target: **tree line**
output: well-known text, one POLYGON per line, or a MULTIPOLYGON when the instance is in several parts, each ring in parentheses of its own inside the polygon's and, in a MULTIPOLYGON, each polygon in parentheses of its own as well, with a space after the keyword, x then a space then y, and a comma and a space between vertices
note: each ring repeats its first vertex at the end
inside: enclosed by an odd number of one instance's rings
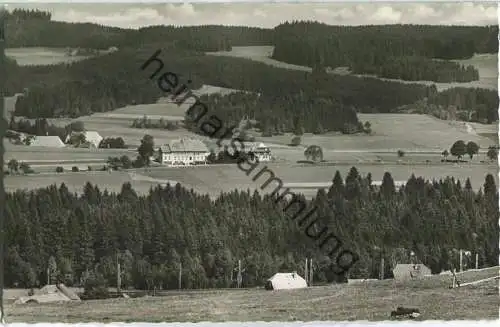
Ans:
MULTIPOLYGON (((293 209, 286 209, 287 203, 269 195, 237 190, 221 194, 215 199, 184 188, 180 184, 153 187, 147 195, 138 195, 127 182, 117 194, 100 188, 87 182, 81 195, 69 192, 64 184, 28 191, 20 190, 7 194, 5 212, 5 287, 30 287, 46 284, 48 267, 51 277, 70 285, 83 285, 88 279, 98 279, 111 286, 116 285, 116 259, 122 266, 122 286, 143 289, 161 288, 166 289, 178 288, 178 265, 182 264, 182 288, 230 287, 234 285, 234 268, 241 259, 245 270, 243 277, 243 287, 262 286, 265 280, 278 271, 296 271, 303 274, 304 258, 314 258, 314 280, 318 282, 345 281, 346 275, 335 278, 329 268, 331 263, 288 217, 293 209)), ((482 190, 474 191, 469 180, 460 182, 451 177, 429 182, 411 175, 405 187, 396 189, 390 173, 385 173, 381 187, 371 186, 371 174, 362 177, 354 166, 345 179, 336 171, 331 189, 319 191, 309 203, 316 206, 320 219, 314 229, 327 224, 348 247, 360 255, 360 259, 349 272, 349 278, 374 278, 378 273, 381 247, 386 264, 384 271, 386 277, 390 277, 393 264, 407 262, 411 251, 435 273, 457 266, 458 257, 452 251, 464 248, 478 254, 480 267, 498 265, 498 192, 493 175, 487 175, 482 190)))
POLYGON ((495 121, 498 121, 498 110, 499 104, 498 91, 478 88, 474 88, 454 87, 435 94, 428 99, 428 103, 444 107, 454 106, 456 110, 460 111, 461 110, 467 113, 467 117, 462 117, 469 121, 475 121, 489 124, 495 121))
POLYGON ((67 47, 93 49, 107 49, 111 47, 134 47, 138 44, 157 43, 174 43, 177 48, 189 49, 199 51, 230 51, 233 45, 272 45, 273 31, 269 29, 241 26, 206 25, 202 26, 151 26, 138 29, 126 29, 91 23, 74 23, 51 21, 51 13, 41 11, 30 11, 22 9, 16 9, 7 16, 6 46, 10 48, 21 47, 56 47, 63 48, 67 47), (55 39, 53 35, 59 35, 55 39))
POLYGON ((443 82, 458 82, 478 80, 478 71, 471 66, 466 67, 450 62, 437 62, 431 59, 441 59, 445 60, 470 58, 476 53, 498 53, 498 26, 471 27, 461 26, 397 25, 353 26, 333 26, 311 21, 293 21, 283 23, 274 29, 275 43, 273 58, 288 63, 313 67, 349 67, 352 72, 362 74, 367 73, 376 74, 382 77, 410 80, 420 79, 443 82))

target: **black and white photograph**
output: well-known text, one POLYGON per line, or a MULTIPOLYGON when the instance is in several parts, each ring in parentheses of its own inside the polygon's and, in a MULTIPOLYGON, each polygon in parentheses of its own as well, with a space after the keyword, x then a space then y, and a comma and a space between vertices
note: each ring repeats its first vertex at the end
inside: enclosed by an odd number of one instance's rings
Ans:
POLYGON ((35 323, 159 323, 179 327, 195 322, 199 326, 277 326, 300 327, 309 322, 496 321, 499 317, 499 177, 498 8, 496 2, 318 2, 36 3, 0 3, 0 120, 2 168, 0 179, 0 321, 17 327, 35 323))

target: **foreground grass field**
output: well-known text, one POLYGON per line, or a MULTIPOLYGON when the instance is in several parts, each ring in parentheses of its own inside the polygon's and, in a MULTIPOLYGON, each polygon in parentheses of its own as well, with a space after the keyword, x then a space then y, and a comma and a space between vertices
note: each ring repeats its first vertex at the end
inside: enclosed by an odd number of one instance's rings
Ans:
MULTIPOLYGON (((473 286, 449 289, 451 281, 450 276, 435 276, 423 280, 400 282, 390 280, 348 285, 318 286, 300 290, 276 291, 268 291, 261 289, 249 289, 164 292, 166 296, 88 301, 75 303, 19 305, 7 304, 5 310, 8 322, 62 322, 71 323, 96 321, 105 323, 116 322, 189 322, 212 321, 303 321, 326 320, 340 321, 353 320, 388 320, 391 311, 400 306, 419 308, 421 315, 418 320, 461 320, 498 319, 499 298, 498 293, 498 279, 473 286)), ((466 272, 468 279, 477 280, 479 276, 498 276, 498 267, 494 267, 486 273, 466 272)))

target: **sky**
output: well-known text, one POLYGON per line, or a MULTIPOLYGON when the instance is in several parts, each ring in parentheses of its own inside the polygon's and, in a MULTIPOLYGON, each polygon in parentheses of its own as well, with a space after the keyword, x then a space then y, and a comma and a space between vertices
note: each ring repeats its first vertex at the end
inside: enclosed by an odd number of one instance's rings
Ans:
POLYGON ((492 2, 475 3, 469 2, 442 3, 410 2, 390 3, 392 2, 376 3, 361 2, 355 3, 337 2, 335 3, 218 3, 144 4, 138 3, 104 4, 66 3, 50 4, 41 3, 33 4, 9 4, 7 9, 22 8, 36 8, 52 12, 52 20, 71 22, 90 22, 125 28, 137 28, 150 25, 174 25, 178 26, 211 24, 218 25, 239 25, 271 28, 285 21, 298 20, 313 20, 332 25, 420 24, 445 25, 498 25, 498 11, 496 3, 492 2))

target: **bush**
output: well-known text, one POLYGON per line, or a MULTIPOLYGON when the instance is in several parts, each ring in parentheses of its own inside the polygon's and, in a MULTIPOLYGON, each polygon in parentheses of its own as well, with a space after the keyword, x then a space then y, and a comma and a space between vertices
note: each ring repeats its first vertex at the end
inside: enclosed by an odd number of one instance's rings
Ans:
POLYGON ((72 168, 72 172, 78 172, 79 170, 80 169, 76 166, 73 166, 72 168))
POLYGON ((301 137, 299 136, 294 136, 291 141, 291 146, 297 146, 301 144, 301 137))
POLYGON ((56 167, 56 172, 58 173, 62 173, 64 170, 64 168, 60 166, 56 167))
POLYGON ((101 274, 97 273, 90 276, 85 280, 84 287, 84 292, 82 297, 86 300, 101 299, 106 299, 110 297, 108 288, 107 287, 107 283, 105 279, 101 274))
POLYGON ((87 169, 88 171, 92 171, 92 167, 90 166, 88 166, 87 169))

